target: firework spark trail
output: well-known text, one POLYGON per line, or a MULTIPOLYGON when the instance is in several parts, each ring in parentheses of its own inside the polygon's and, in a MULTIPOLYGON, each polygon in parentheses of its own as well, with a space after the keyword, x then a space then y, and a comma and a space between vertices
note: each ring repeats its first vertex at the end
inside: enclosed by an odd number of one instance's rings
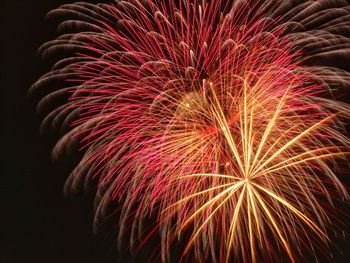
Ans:
POLYGON ((172 244, 178 239, 185 244, 182 261, 193 257, 199 261, 207 259, 220 262, 235 259, 249 262, 276 261, 275 254, 285 253, 293 263, 303 256, 305 249, 313 254, 328 247, 331 224, 335 219, 330 211, 336 198, 348 198, 348 194, 336 175, 341 160, 345 160, 350 151, 350 140, 346 137, 343 122, 350 112, 349 106, 333 98, 343 89, 349 87, 350 73, 335 64, 350 57, 350 41, 348 37, 350 9, 345 1, 276 1, 150 1, 128 0, 105 4, 80 3, 64 5, 48 14, 60 17, 64 14, 68 17, 58 28, 69 32, 42 46, 40 50, 44 55, 62 52, 68 57, 56 63, 51 72, 42 77, 31 89, 31 93, 46 94, 37 107, 48 112, 42 126, 44 130, 50 125, 66 133, 57 144, 53 152, 55 159, 78 145, 85 155, 67 180, 65 192, 78 191, 82 186, 87 189, 93 181, 99 181, 96 197, 96 225, 104 219, 109 202, 118 202, 122 208, 119 227, 119 244, 128 229, 131 233, 131 245, 144 244, 151 235, 146 232, 142 222, 155 213, 162 246, 160 250, 163 261, 170 261, 172 244), (65 97, 66 104, 53 109, 51 105, 65 97))

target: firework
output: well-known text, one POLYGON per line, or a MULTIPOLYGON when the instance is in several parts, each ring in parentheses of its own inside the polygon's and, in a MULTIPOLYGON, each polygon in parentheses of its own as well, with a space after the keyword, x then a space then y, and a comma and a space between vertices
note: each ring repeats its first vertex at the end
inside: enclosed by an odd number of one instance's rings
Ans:
POLYGON ((84 155, 66 182, 65 191, 71 193, 97 182, 96 207, 96 224, 104 219, 108 203, 115 202, 121 207, 119 226, 119 244, 127 231, 131 233, 131 247, 138 247, 158 232, 161 239, 160 254, 163 261, 171 261, 171 247, 177 242, 185 243, 181 259, 211 260, 218 262, 241 260, 249 262, 276 261, 276 255, 285 253, 293 263, 307 251, 312 254, 328 248, 332 223, 337 219, 332 216, 333 199, 348 199, 348 193, 335 174, 346 167, 345 160, 350 151, 350 140, 346 136, 344 122, 350 109, 348 105, 336 99, 344 88, 349 86, 350 75, 341 64, 349 55, 350 42, 346 34, 349 29, 349 5, 344 1, 269 1, 150 1, 129 0, 97 5, 82 3, 64 5, 48 14, 51 16, 68 16, 58 27, 68 33, 40 47, 41 54, 61 53, 66 57, 55 64, 51 72, 42 77, 32 88, 32 93, 41 92, 52 86, 39 104, 39 110, 44 110, 63 97, 67 102, 51 111, 43 122, 43 130, 50 126, 65 133, 54 149, 53 154, 55 158, 79 146, 84 155), (144 227, 144 221, 152 215, 156 217, 156 224, 152 224, 151 230, 144 227))

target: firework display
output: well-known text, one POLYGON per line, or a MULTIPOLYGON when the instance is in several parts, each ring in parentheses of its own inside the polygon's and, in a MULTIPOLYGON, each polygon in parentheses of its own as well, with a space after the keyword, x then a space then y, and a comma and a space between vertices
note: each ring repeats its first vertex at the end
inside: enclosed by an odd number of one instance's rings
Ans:
POLYGON ((33 85, 30 93, 42 96, 37 108, 46 115, 41 128, 61 131, 62 136, 52 152, 55 158, 79 151, 84 155, 67 180, 64 191, 71 193, 96 187, 95 210, 96 226, 108 216, 107 208, 111 202, 119 206, 118 243, 123 243, 124 236, 129 235, 131 248, 139 248, 156 234, 161 240, 154 257, 166 262, 172 259, 172 247, 179 243, 184 244, 180 257, 181 261, 246 262, 279 262, 277 255, 284 255, 293 263, 305 258, 304 254, 327 256, 331 233, 336 232, 335 200, 348 200, 348 193, 337 176, 347 174, 347 158, 350 151, 350 140, 345 132, 350 106, 340 97, 350 85, 350 74, 345 64, 350 57, 350 7, 346 1, 279 0, 275 1, 223 0, 210 1, 202 0, 127 0, 101 4, 78 3, 63 5, 47 15, 60 20, 59 30, 64 32, 60 37, 43 45, 39 52, 45 56, 53 55, 59 59, 51 70, 33 85), (156 218, 150 227, 144 224, 151 216, 156 218))

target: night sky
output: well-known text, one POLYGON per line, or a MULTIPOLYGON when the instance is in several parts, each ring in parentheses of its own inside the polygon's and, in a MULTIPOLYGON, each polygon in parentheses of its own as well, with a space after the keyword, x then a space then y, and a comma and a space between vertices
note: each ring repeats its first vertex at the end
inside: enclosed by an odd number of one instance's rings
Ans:
MULTIPOLYGON (((99 235, 94 235, 92 231, 92 220, 93 213, 91 196, 81 196, 74 200, 65 199, 62 192, 64 183, 75 160, 69 160, 53 163, 50 157, 51 150, 57 137, 50 134, 41 135, 39 131, 40 121, 42 117, 37 114, 35 107, 38 98, 30 98, 27 93, 30 86, 43 74, 49 70, 52 60, 43 60, 37 55, 36 50, 41 44, 58 36, 54 21, 45 21, 45 13, 62 4, 74 1, 40 0, 2 0, 0 5, 1 31, 1 121, 1 164, 0 194, 2 194, 0 246, 0 262, 6 263, 33 262, 66 262, 129 262, 130 256, 126 254, 122 260, 117 254, 116 243, 112 242, 111 233, 105 232, 99 235)), ((333 246, 334 258, 331 262, 350 262, 350 237, 343 241, 338 239, 335 243, 344 253, 343 255, 333 246)), ((139 256, 132 262, 145 262, 147 257, 139 256)), ((320 262, 329 262, 325 259, 320 262)))

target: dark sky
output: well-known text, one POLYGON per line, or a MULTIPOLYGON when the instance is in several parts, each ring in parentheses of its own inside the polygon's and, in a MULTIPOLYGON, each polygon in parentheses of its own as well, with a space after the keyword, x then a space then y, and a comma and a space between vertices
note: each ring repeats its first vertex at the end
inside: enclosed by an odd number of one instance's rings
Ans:
POLYGON ((45 21, 45 15, 49 10, 69 1, 37 0, 2 0, 0 6, 1 28, 1 114, 2 118, 1 125, 1 168, 0 191, 4 204, 1 209, 0 215, 1 219, 0 248, 0 263, 45 262, 109 262, 102 259, 111 257, 105 252, 113 249, 112 244, 100 254, 102 240, 98 240, 92 233, 90 202, 86 202, 82 199, 74 201, 65 200, 62 193, 63 185, 69 170, 65 163, 53 164, 50 159, 50 151, 54 140, 48 136, 40 136, 39 131, 40 118, 35 110, 36 100, 27 97, 27 91, 32 83, 50 68, 36 53, 37 48, 43 43, 55 37, 55 24, 45 21))
MULTIPOLYGON (((27 96, 27 91, 32 83, 49 69, 49 62, 45 62, 36 55, 36 51, 39 45, 55 37, 55 23, 45 21, 45 13, 59 5, 73 1, 41 0, 1 0, 0 10, 1 26, 1 36, 0 40, 1 50, 1 138, 1 157, 0 192, 3 204, 0 211, 1 226, 0 237, 0 262, 7 263, 37 262, 66 262, 116 262, 114 244, 102 237, 95 236, 92 232, 92 211, 90 201, 86 196, 74 201, 64 199, 62 192, 64 182, 68 174, 70 168, 67 163, 52 163, 50 157, 50 151, 55 139, 39 134, 40 117, 35 110, 36 100, 27 96)), ((350 252, 349 237, 346 241, 340 241, 336 243, 345 255, 341 255, 335 248, 333 262, 350 262, 350 252)), ((135 262, 142 262, 139 257, 135 262)))

